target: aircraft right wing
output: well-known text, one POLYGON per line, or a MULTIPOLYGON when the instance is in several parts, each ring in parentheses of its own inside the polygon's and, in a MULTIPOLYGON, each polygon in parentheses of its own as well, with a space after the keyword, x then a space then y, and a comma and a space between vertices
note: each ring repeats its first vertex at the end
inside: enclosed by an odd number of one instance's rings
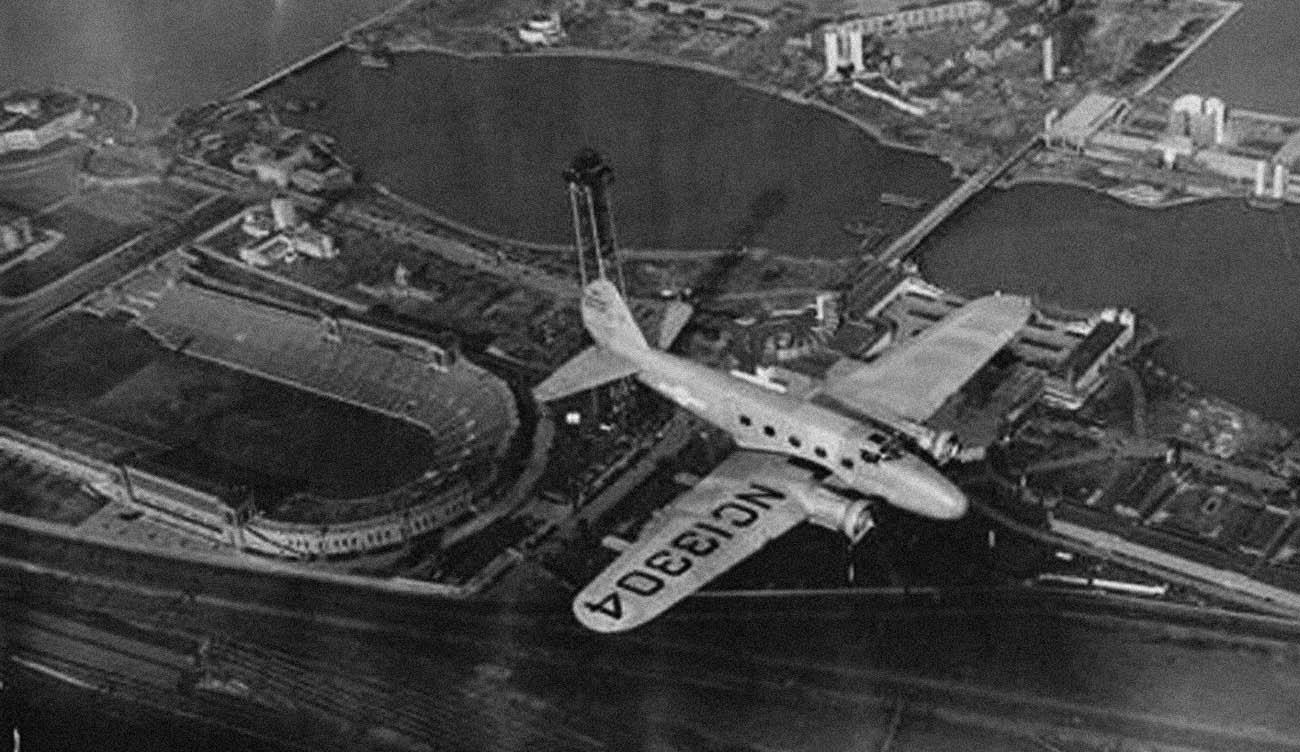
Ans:
POLYGON ((572 610, 581 624, 597 632, 620 632, 649 621, 809 517, 800 495, 813 484, 808 473, 791 466, 779 455, 738 451, 666 508, 658 527, 632 545, 575 597, 572 610))
POLYGON ((954 393, 1019 332, 1029 319, 1032 306, 1027 298, 999 294, 971 301, 912 339, 893 346, 872 363, 844 359, 831 368, 821 391, 836 401, 869 414, 878 414, 883 410, 915 422, 925 422, 954 393))

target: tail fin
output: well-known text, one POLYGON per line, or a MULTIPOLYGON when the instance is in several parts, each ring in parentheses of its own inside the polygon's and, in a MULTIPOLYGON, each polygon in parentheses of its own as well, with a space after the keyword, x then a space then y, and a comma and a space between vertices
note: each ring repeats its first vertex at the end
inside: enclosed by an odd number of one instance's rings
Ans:
POLYGON ((588 284, 583 293, 581 308, 583 323, 599 347, 618 353, 627 353, 649 348, 648 342, 633 317, 629 308, 615 286, 607 280, 601 279, 588 284))
POLYGON ((666 349, 671 346, 678 335, 688 322, 693 313, 693 307, 683 301, 671 301, 665 309, 660 324, 657 345, 658 349, 666 349))

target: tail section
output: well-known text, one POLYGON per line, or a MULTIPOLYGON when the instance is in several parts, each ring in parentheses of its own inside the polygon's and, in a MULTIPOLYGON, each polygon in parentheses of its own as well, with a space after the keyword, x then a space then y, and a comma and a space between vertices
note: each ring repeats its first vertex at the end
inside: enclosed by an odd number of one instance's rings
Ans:
POLYGON ((615 286, 609 280, 601 279, 590 283, 584 290, 581 305, 581 312, 583 323, 599 347, 620 354, 628 354, 649 348, 649 344, 633 317, 629 308, 615 286))
POLYGON ((590 347, 561 366, 545 380, 534 388, 533 393, 539 402, 549 402, 597 387, 610 382, 633 375, 637 367, 628 359, 600 347, 590 347))
POLYGON ((658 334, 657 345, 659 349, 668 349, 688 322, 693 312, 693 308, 689 304, 679 301, 673 301, 668 304, 661 320, 658 334))
MULTIPOLYGON (((581 305, 581 314, 585 326, 597 344, 585 350, 563 365, 534 389, 534 395, 539 401, 548 402, 597 387, 635 374, 638 370, 639 354, 651 348, 625 301, 612 283, 603 279, 590 283, 584 290, 581 305)), ((666 310, 658 332, 657 343, 660 348, 669 346, 690 317, 691 307, 683 303, 673 303, 666 310)))

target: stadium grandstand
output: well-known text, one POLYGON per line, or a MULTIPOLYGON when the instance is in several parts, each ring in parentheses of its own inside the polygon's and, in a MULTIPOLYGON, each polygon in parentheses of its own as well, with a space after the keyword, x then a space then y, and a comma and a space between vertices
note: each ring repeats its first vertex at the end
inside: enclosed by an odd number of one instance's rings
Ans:
POLYGON ((164 289, 156 301, 135 323, 171 349, 413 423, 425 429, 440 444, 433 472, 450 474, 491 460, 505 451, 519 422, 512 392, 503 381, 460 356, 453 347, 350 320, 311 316, 209 289, 190 282, 180 282, 164 289))

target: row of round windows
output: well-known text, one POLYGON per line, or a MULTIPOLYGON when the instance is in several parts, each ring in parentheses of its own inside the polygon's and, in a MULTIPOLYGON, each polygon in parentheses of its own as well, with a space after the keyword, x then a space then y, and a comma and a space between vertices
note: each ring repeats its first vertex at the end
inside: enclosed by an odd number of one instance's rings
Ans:
MULTIPOLYGON (((861 461, 869 463, 875 462, 877 457, 866 449, 860 452, 861 461)), ((795 449, 802 449, 803 442, 798 436, 790 435, 788 439, 789 445, 795 449)), ((851 470, 856 466, 854 460, 848 457, 841 457, 840 464, 844 469, 851 470)), ((754 427, 754 422, 748 415, 738 415, 739 424, 745 427, 754 427)), ((777 433, 775 427, 771 425, 763 425, 762 430, 764 435, 770 438, 775 438, 777 433)), ((815 446, 812 453, 819 459, 827 459, 828 453, 824 447, 815 446)))

